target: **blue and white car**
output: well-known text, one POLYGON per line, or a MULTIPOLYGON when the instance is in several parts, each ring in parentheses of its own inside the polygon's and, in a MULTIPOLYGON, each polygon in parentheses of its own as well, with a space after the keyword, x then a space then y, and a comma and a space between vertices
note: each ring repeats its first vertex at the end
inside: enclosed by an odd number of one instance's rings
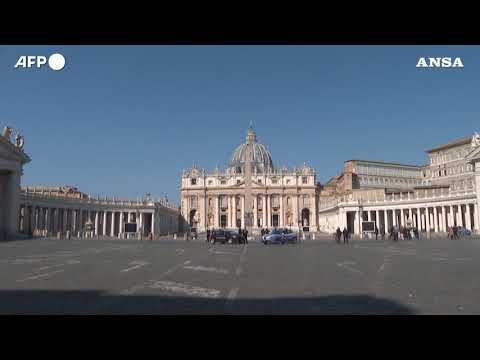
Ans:
POLYGON ((463 227, 458 227, 457 229, 459 237, 460 236, 470 236, 472 234, 470 230, 463 227))
POLYGON ((275 229, 270 232, 270 233, 263 235, 262 239, 262 243, 265 244, 277 244, 294 243, 298 241, 298 237, 296 233, 295 234, 292 230, 286 229, 275 229))

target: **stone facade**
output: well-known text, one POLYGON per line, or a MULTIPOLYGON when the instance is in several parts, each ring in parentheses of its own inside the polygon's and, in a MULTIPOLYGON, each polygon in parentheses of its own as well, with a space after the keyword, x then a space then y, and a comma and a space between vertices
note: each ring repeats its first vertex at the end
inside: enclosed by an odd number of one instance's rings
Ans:
POLYGON ((217 169, 209 173, 195 165, 190 169, 184 171, 181 180, 181 211, 183 219, 190 228, 199 231, 204 231, 209 228, 245 228, 245 180, 246 148, 249 138, 252 142, 251 173, 251 189, 253 200, 253 232, 257 232, 262 228, 285 227, 297 230, 301 228, 310 231, 317 231, 318 188, 316 180, 316 172, 305 163, 291 171, 285 167, 278 169, 274 169, 272 157, 265 146, 257 142, 255 133, 251 127, 247 134, 247 142, 241 144, 235 150, 228 167, 223 171, 217 169))
POLYGON ((345 226, 351 233, 360 234, 362 230, 362 221, 374 221, 379 229, 389 229, 393 226, 412 226, 428 233, 436 233, 445 232, 449 226, 460 226, 480 232, 480 219, 478 211, 478 186, 476 162, 480 152, 480 135, 474 134, 473 136, 442 145, 426 151, 429 158, 429 164, 421 166, 361 160, 346 161, 343 173, 331 179, 321 190, 319 200, 319 227, 321 231, 332 232, 339 226, 342 230, 345 226))
POLYGON ((18 233, 17 222, 17 215, 19 211, 20 203, 20 191, 21 177, 23 173, 23 166, 30 162, 30 158, 23 150, 23 137, 18 133, 14 144, 11 138, 11 128, 5 127, 0 137, 0 240, 16 237, 18 233))

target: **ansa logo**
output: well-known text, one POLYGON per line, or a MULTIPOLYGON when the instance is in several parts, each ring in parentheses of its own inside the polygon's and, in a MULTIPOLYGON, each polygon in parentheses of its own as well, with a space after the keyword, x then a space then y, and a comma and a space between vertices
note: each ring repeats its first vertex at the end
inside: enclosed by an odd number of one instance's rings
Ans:
POLYGON ((454 67, 462 68, 464 67, 463 63, 460 57, 453 58, 449 57, 428 57, 430 58, 421 57, 418 61, 416 66, 417 68, 421 67, 426 68, 451 68, 449 67, 456 68, 454 67))

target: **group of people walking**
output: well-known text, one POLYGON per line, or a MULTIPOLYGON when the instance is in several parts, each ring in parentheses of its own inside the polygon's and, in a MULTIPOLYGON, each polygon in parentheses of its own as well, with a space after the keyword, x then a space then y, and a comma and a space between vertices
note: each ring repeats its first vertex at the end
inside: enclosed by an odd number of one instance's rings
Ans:
POLYGON ((343 236, 343 241, 344 243, 348 243, 349 237, 350 235, 347 229, 345 228, 344 227, 343 231, 338 227, 335 234, 335 238, 337 243, 339 243, 341 242, 342 234, 343 236))
POLYGON ((411 240, 413 239, 420 240, 420 238, 419 233, 417 228, 409 228, 401 226, 400 228, 395 227, 391 227, 390 230, 390 234, 389 236, 390 240, 396 241, 401 240, 411 240))
POLYGON ((453 227, 449 227, 447 228, 447 232, 448 238, 453 239, 459 239, 458 228, 459 227, 454 226, 453 227))

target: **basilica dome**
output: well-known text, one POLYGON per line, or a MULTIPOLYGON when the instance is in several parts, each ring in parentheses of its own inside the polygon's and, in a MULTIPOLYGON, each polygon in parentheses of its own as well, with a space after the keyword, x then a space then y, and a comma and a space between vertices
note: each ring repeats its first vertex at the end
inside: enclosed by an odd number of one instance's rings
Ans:
POLYGON ((257 142, 255 133, 251 127, 250 127, 247 134, 247 141, 236 148, 231 159, 228 169, 230 173, 244 173, 245 165, 246 150, 249 139, 252 143, 253 152, 253 159, 251 159, 252 169, 252 173, 266 173, 274 170, 273 163, 271 155, 265 145, 257 142))

